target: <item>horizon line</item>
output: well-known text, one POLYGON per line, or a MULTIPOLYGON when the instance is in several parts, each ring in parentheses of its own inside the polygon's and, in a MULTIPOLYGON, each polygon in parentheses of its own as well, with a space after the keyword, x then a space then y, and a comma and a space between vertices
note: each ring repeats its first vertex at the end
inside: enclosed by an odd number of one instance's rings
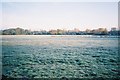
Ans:
POLYGON ((72 29, 66 29, 62 28, 52 29, 46 30, 48 29, 43 29, 35 30, 27 28, 19 27, 12 27, 10 28, 0 29, 1 30, 13 29, 20 28, 25 30, 36 31, 43 31, 43 30, 47 31, 60 29, 61 30, 66 30, 66 31, 78 29, 80 31, 86 31, 88 29, 88 30, 92 30, 101 29, 99 28, 107 29, 107 31, 109 31, 113 28, 116 28, 116 30, 120 30, 120 28, 118 27, 111 27, 110 30, 105 27, 94 28, 90 29, 90 28, 86 28, 85 30, 81 30, 80 28, 75 27, 72 29))

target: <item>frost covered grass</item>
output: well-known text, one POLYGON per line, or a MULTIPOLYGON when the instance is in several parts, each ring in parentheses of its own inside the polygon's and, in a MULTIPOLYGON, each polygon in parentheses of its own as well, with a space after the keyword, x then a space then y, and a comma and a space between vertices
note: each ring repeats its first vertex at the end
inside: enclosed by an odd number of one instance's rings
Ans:
POLYGON ((87 36, 54 36, 48 35, 50 36, 3 36, 2 41, 2 63, 3 68, 2 70, 2 74, 9 77, 18 78, 59 78, 63 77, 72 78, 91 78, 95 77, 95 78, 99 77, 108 78, 118 78, 120 74, 119 73, 118 64, 119 66, 118 55, 118 38, 103 37, 87 36))

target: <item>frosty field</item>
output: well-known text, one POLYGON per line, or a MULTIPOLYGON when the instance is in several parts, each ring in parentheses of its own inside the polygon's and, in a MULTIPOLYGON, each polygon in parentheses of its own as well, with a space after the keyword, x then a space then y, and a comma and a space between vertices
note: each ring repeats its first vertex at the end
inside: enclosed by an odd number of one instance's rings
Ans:
POLYGON ((18 78, 59 78, 63 77, 72 78, 91 78, 95 77, 112 78, 117 78, 120 76, 118 66, 118 56, 118 38, 114 37, 104 36, 100 37, 100 36, 87 36, 82 35, 78 36, 72 35, 35 35, 7 35, 6 36, 2 36, 2 74, 9 77, 18 78))

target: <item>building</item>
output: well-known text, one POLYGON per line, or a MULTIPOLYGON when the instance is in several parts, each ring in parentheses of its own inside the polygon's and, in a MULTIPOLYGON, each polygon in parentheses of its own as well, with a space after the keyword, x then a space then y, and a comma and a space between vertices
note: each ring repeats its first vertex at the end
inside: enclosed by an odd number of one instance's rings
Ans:
POLYGON ((116 31, 117 29, 118 28, 115 27, 111 28, 111 31, 116 31))
POLYGON ((57 30, 50 30, 49 33, 53 35, 56 35, 57 34, 57 30))

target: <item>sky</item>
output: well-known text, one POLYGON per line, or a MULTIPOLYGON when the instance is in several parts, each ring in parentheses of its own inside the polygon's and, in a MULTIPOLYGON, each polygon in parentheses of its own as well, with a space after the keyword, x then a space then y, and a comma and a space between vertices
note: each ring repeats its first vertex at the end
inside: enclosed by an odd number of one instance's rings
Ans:
POLYGON ((2 23, 0 23, 1 29, 14 28, 18 27, 26 29, 37 30, 44 30, 59 29, 57 28, 62 29, 70 30, 76 28, 77 28, 81 30, 92 29, 102 28, 106 28, 110 31, 111 27, 118 27, 118 2, 2 2, 0 8, 1 10, 2 8, 2 14, 0 12, 0 16, 2 15, 2 23))

